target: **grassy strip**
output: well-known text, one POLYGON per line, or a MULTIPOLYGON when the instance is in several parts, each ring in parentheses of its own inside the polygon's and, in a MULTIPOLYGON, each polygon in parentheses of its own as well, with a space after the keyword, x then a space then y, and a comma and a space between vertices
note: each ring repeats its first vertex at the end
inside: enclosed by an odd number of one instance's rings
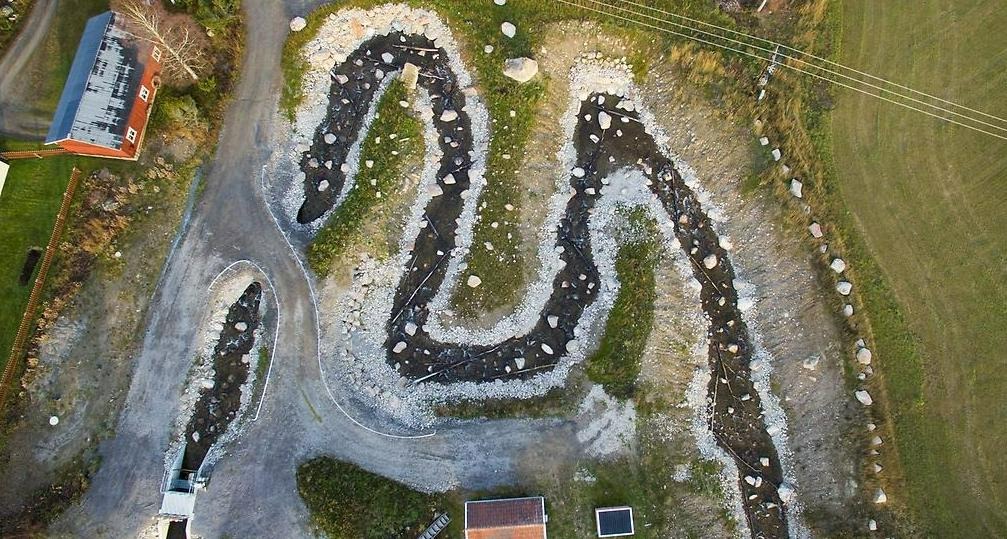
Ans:
POLYGON ((605 332, 598 349, 586 361, 585 371, 589 379, 603 386, 608 393, 620 399, 633 397, 641 365, 641 361, 654 321, 655 281, 655 272, 660 246, 656 240, 657 230, 652 222, 648 221, 641 210, 634 210, 630 216, 630 226, 648 231, 632 240, 620 247, 617 257, 616 268, 620 286, 619 292, 606 322, 605 332))
POLYGON ((400 185, 404 165, 409 159, 421 156, 423 151, 422 127, 419 120, 409 114, 408 109, 400 106, 399 102, 409 99, 405 88, 400 81, 393 81, 379 103, 373 124, 362 146, 359 169, 356 182, 341 205, 333 212, 326 224, 316 236, 307 250, 308 262, 317 274, 324 276, 331 271, 334 261, 344 253, 358 238, 361 225, 388 198, 388 194, 400 185))
POLYGON ((298 491, 310 511, 313 524, 330 539, 379 539, 417 537, 433 519, 435 509, 441 504, 437 497, 415 491, 402 484, 365 471, 357 466, 337 461, 328 457, 319 457, 300 465, 297 471, 298 491))

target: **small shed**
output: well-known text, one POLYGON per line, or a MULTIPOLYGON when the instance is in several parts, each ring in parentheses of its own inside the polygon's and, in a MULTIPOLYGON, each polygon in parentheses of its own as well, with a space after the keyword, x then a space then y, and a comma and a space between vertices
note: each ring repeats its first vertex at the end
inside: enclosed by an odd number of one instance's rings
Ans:
POLYGON ((469 501, 465 502, 465 539, 547 539, 546 528, 547 519, 543 497, 526 497, 520 498, 469 501))
POLYGON ((635 529, 633 519, 633 511, 631 507, 626 506, 616 507, 599 508, 595 509, 597 530, 597 537, 602 538, 630 536, 635 535, 635 529))

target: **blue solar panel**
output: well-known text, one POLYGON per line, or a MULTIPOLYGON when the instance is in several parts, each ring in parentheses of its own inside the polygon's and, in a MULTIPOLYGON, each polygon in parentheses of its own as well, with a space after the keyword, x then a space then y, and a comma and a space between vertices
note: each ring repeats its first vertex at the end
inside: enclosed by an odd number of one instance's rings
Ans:
POLYGON ((78 48, 46 139, 47 144, 59 141, 69 137, 84 90, 106 31, 113 20, 114 13, 109 11, 88 20, 78 48))
POLYGON ((632 519, 632 512, 629 507, 599 510, 597 513, 599 537, 628 535, 633 534, 634 530, 632 519))

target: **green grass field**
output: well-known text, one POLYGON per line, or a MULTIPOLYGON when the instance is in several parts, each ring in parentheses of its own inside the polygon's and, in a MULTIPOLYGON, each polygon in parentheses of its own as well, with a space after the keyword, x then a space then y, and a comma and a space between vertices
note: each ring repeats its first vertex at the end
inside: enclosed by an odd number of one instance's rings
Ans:
POLYGON ((13 162, 0 201, 0 252, 5 253, 0 259, 0 297, 4 298, 0 308, 0 365, 5 364, 32 286, 34 277, 25 284, 21 284, 19 279, 28 250, 34 246, 45 250, 73 164, 73 159, 60 157, 43 160, 31 159, 13 162))
MULTIPOLYGON (((1003 351, 1007 343, 1007 143, 866 97, 840 91, 832 123, 833 149, 841 193, 853 224, 862 235, 899 307, 900 314, 871 312, 877 351, 894 421, 897 446, 920 535, 937 537, 1007 537, 1007 466, 999 450, 1007 441, 1007 358, 1003 351), (912 335, 907 337, 888 322, 902 317, 912 335)), ((841 62, 998 116, 1007 116, 1007 14, 1000 0, 918 1, 913 3, 869 0, 843 1, 841 62)))

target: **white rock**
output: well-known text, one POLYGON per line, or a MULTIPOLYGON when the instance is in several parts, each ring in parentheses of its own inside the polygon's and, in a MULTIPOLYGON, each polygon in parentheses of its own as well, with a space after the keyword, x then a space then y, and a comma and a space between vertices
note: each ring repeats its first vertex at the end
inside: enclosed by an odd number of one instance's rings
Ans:
POLYGON ((887 502, 887 496, 883 489, 879 488, 876 492, 873 500, 875 504, 883 504, 887 502))
POLYGON ((823 237, 823 232, 820 224, 814 221, 808 228, 812 236, 817 239, 823 237))
POLYGON ((831 261, 830 268, 837 273, 842 273, 846 268, 846 264, 844 260, 840 258, 836 258, 831 261))
POLYGON ((514 359, 517 370, 523 370, 525 366, 526 362, 525 358, 523 357, 518 357, 514 359))
POLYGON ((869 519, 868 524, 868 529, 871 531, 877 531, 878 527, 876 520, 872 519, 869 519))
POLYGON ((718 259, 716 255, 712 253, 708 255, 703 259, 703 264, 706 269, 711 269, 715 268, 718 264, 718 259))
POLYGON ((844 316, 849 317, 853 315, 854 313, 854 307, 850 304, 845 304, 843 308, 842 312, 844 316))
POLYGON ((579 167, 576 167, 571 170, 573 176, 577 178, 582 178, 585 176, 585 172, 583 168, 579 167))
POLYGON ((203 379, 200 384, 202 388, 207 389, 212 389, 215 385, 214 381, 211 379, 203 379))
POLYGON ((558 327, 558 323, 559 319, 558 316, 554 315, 549 315, 547 318, 547 322, 550 327, 554 329, 558 327))
POLYGON ((405 325, 404 330, 408 335, 413 336, 416 334, 418 327, 415 323, 411 322, 407 322, 405 325))
POLYGON ((778 487, 777 492, 780 499, 784 504, 788 504, 793 500, 795 495, 795 491, 792 485, 788 482, 784 482, 778 487))
POLYGON ((336 142, 337 138, 335 134, 331 133, 326 133, 324 136, 324 141, 328 144, 332 144, 336 142))
POLYGON ((383 62, 389 64, 390 64, 394 61, 394 57, 391 53, 387 52, 384 52, 381 57, 383 62))
POLYGON ((240 321, 234 324, 234 329, 237 331, 242 332, 246 331, 248 327, 247 323, 240 321))
POLYGON ((323 192, 327 190, 328 189, 330 185, 328 181, 323 179, 319 183, 317 189, 319 192, 323 192))
POLYGON ((762 146, 767 146, 770 142, 768 138, 764 136, 760 138, 759 141, 762 146))
POLYGON ((567 352, 572 353, 578 350, 580 346, 580 342, 576 339, 571 339, 566 343, 565 347, 567 352))
POLYGON ((846 281, 841 281, 836 284, 836 291, 842 295, 847 297, 851 293, 852 289, 852 284, 846 281))
POLYGON ((855 392, 855 396, 858 401, 865 406, 869 406, 873 404, 873 400, 870 395, 866 390, 859 390, 855 392))
POLYGON ((860 348, 856 353, 856 358, 859 363, 865 365, 871 364, 872 358, 872 353, 870 349, 866 348, 860 348))
POLYGON ((399 78, 407 90, 414 90, 417 86, 419 74, 419 68, 414 64, 406 62, 404 65, 399 78))
POLYGON ((791 195, 798 198, 802 198, 803 187, 803 183, 795 178, 791 180, 789 191, 790 190, 791 195))
POLYGON ((604 111, 600 111, 598 114, 598 119, 599 127, 603 130, 608 130, 611 126, 612 118, 609 114, 604 111))
POLYGON ((495 5, 500 6, 502 6, 506 4, 506 0, 494 0, 495 5))
POLYGON ((501 24, 501 30, 503 34, 509 38, 513 38, 516 34, 516 29, 515 25, 509 22, 505 22, 501 24))
POLYGON ((49 425, 54 426, 58 425, 59 421, 59 420, 58 416, 54 415, 52 415, 49 419, 49 425))
POLYGON ((400 353, 406 349, 408 344, 404 341, 399 341, 399 342, 395 344, 392 350, 392 352, 396 354, 400 353))
POLYGON ((470 275, 468 278, 466 283, 469 287, 474 288, 479 287, 482 281, 478 276, 474 275, 470 275))
POLYGON ((456 184, 456 180, 453 174, 448 174, 450 175, 445 176, 442 180, 445 185, 452 185, 456 184))
POLYGON ((458 114, 455 110, 449 109, 445 109, 441 115, 440 120, 444 122, 452 122, 458 118, 458 114))
POLYGON ((346 75, 342 74, 337 74, 335 77, 336 82, 341 85, 345 85, 349 80, 349 79, 346 75))
POLYGON ((504 64, 503 74, 512 79, 522 83, 531 80, 538 73, 539 67, 537 61, 524 57, 507 59, 504 64))
POLYGON ((547 344, 546 343, 542 343, 541 345, 541 349, 547 354, 552 355, 554 352, 552 348, 547 344))
POLYGON ((493 52, 494 48, 492 45, 488 44, 483 47, 484 53, 489 54, 493 52))
POLYGON ((302 30, 306 27, 306 20, 302 17, 297 16, 290 21, 289 26, 290 30, 294 32, 298 32, 302 30))
POLYGON ((778 148, 774 148, 771 153, 774 160, 775 161, 779 161, 782 157, 782 153, 780 149, 778 148))
POLYGON ((815 370, 820 362, 821 356, 819 355, 814 355, 805 359, 802 364, 803 367, 808 370, 815 370))

